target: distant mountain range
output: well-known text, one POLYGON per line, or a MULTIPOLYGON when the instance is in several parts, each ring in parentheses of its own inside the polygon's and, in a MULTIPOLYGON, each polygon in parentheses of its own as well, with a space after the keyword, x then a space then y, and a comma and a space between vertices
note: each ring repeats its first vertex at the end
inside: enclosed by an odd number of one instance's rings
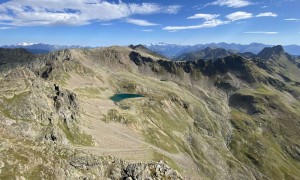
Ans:
POLYGON ((285 52, 283 46, 279 45, 277 46, 264 48, 263 50, 256 54, 250 52, 246 52, 242 53, 231 50, 227 50, 222 48, 207 47, 207 48, 196 51, 185 53, 182 54, 174 58, 171 59, 174 61, 195 61, 202 60, 207 61, 211 60, 213 61, 231 56, 240 56, 246 58, 251 58, 255 59, 258 58, 262 60, 268 61, 269 60, 279 59, 280 56, 284 56, 290 61, 299 66, 299 62, 300 58, 298 58, 295 56, 290 55, 290 54, 285 52))
MULTIPOLYGON (((253 43, 246 45, 239 44, 233 43, 213 43, 207 44, 185 45, 169 44, 165 43, 158 43, 156 44, 146 44, 145 46, 151 50, 168 57, 173 58, 181 55, 185 53, 194 52, 201 50, 202 50, 208 47, 217 48, 222 48, 228 50, 236 51, 242 53, 251 52, 249 53, 257 54, 265 48, 267 47, 271 47, 274 45, 268 45, 260 43, 253 43)), ((284 50, 288 53, 292 55, 300 55, 300 46, 296 45, 286 45, 288 46, 283 46, 284 50)))
MULTIPOLYGON (((154 52, 160 54, 169 58, 174 58, 178 61, 178 57, 191 52, 195 52, 206 49, 208 47, 213 49, 220 48, 227 50, 230 52, 245 54, 254 53, 252 54, 257 54, 267 47, 273 47, 272 45, 268 45, 260 43, 253 43, 246 45, 231 43, 232 44, 226 43, 214 43, 206 44, 186 45, 182 45, 162 43, 155 44, 148 44, 143 46, 154 52)), ((14 45, 9 45, 1 46, 1 48, 6 48, 10 49, 23 48, 32 53, 37 54, 44 54, 48 53, 69 48, 69 49, 84 48, 92 48, 90 47, 85 47, 77 45, 67 46, 69 45, 55 45, 39 43, 28 43, 24 42, 14 45)), ((284 50, 288 53, 295 56, 300 56, 300 46, 296 45, 290 45, 286 46, 283 46, 284 50)), ((216 57, 213 53, 212 56, 216 57)), ((141 48, 137 46, 136 48, 141 48)))
POLYGON ((32 53, 37 54, 45 54, 51 52, 52 52, 69 48, 71 49, 80 48, 84 48, 83 46, 73 45, 74 46, 60 45, 54 45, 38 43, 37 44, 31 43, 21 42, 23 43, 21 43, 14 45, 7 45, 0 47, 3 48, 14 49, 19 48, 23 48, 32 53))

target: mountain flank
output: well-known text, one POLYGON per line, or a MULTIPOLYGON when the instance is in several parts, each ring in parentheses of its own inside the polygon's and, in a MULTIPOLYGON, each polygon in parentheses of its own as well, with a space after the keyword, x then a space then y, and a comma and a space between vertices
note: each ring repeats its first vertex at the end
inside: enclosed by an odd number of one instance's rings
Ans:
POLYGON ((216 48, 208 47, 204 49, 199 51, 189 53, 185 53, 179 56, 174 59, 176 61, 193 61, 201 59, 208 60, 215 60, 226 57, 232 55, 236 54, 235 52, 226 50, 221 48, 216 48))

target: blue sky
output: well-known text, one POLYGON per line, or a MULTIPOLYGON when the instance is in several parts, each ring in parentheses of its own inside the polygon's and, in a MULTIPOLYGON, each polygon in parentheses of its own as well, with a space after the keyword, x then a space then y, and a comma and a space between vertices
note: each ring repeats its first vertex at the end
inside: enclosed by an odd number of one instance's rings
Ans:
POLYGON ((0 45, 15 44, 22 42, 43 43, 66 45, 76 45, 97 46, 120 45, 153 43, 162 42, 178 44, 197 44, 217 42, 237 43, 246 44, 253 42, 257 42, 269 44, 296 44, 300 45, 300 15, 299 11, 300 5, 300 0, 200 0, 131 0, 115 1, 93 0, 0 0, 0 45))

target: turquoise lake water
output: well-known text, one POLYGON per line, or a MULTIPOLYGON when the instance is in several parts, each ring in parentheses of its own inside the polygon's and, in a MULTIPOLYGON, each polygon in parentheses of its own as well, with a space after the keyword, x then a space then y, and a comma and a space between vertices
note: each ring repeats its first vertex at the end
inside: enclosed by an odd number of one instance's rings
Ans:
POLYGON ((124 93, 126 94, 115 94, 114 96, 110 97, 111 100, 115 102, 119 102, 125 99, 133 98, 144 97, 143 95, 137 94, 128 94, 124 93))

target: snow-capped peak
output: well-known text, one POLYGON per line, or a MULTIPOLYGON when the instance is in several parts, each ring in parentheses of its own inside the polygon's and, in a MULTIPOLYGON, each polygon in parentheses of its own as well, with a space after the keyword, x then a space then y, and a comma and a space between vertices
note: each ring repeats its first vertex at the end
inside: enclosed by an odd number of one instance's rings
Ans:
POLYGON ((16 45, 19 46, 30 46, 36 44, 34 43, 29 43, 23 42, 16 45))
POLYGON ((168 44, 164 42, 160 42, 156 44, 159 45, 164 46, 168 45, 168 44))
POLYGON ((144 44, 147 46, 168 46, 169 44, 163 42, 159 42, 157 43, 152 43, 144 44))

